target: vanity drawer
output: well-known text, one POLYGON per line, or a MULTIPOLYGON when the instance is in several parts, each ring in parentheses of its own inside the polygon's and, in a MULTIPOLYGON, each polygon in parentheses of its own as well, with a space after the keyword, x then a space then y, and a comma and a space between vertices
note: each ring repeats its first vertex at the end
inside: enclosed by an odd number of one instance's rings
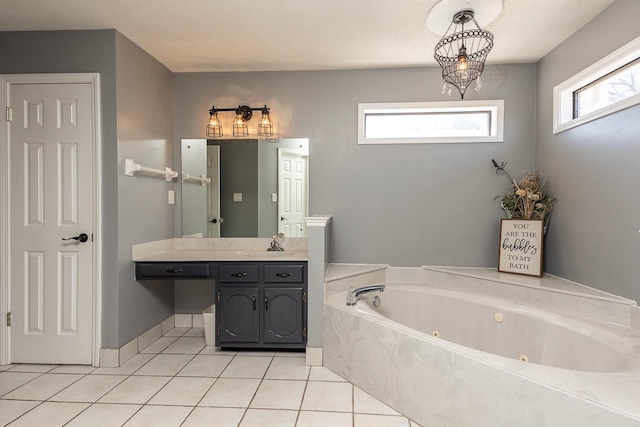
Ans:
POLYGON ((225 283, 258 283, 258 264, 253 264, 239 263, 237 264, 220 264, 218 280, 225 283))
POLYGON ((264 283, 304 283, 304 264, 264 264, 264 283))
POLYGON ((198 263, 186 262, 171 263, 161 262, 136 262, 136 279, 166 278, 207 278, 211 277, 211 272, 210 263, 204 262, 205 263, 197 262, 198 263))

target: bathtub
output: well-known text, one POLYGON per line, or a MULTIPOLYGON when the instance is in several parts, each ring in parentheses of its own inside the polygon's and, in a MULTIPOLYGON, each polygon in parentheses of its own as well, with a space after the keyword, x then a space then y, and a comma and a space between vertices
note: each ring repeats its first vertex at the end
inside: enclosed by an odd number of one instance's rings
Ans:
POLYGON ((324 309, 323 362, 325 366, 423 426, 640 426, 640 332, 628 327, 564 315, 500 299, 442 288, 428 283, 413 284, 387 282, 384 293, 373 292, 354 306, 346 306, 346 292, 338 292, 326 298, 324 309), (374 296, 379 297, 379 308, 372 304, 374 296))

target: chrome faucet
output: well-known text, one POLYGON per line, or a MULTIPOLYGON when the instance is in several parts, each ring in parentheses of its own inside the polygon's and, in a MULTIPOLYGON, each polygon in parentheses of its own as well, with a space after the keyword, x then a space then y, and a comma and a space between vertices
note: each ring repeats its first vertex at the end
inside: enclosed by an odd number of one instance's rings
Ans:
POLYGON ((350 288, 347 294, 347 300, 346 304, 349 306, 355 305, 358 300, 359 296, 366 293, 377 291, 383 292, 385 288, 384 284, 375 285, 367 286, 355 289, 350 288))
POLYGON ((273 239, 271 243, 270 242, 270 247, 266 250, 269 251, 284 251, 284 248, 280 247, 280 246, 277 240, 278 235, 273 235, 272 238, 273 239))

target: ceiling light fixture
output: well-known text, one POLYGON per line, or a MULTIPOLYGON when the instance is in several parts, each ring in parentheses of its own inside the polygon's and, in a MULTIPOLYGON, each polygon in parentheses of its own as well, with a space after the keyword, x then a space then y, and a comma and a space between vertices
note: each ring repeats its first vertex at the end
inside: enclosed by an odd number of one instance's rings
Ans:
POLYGON ((226 112, 233 111, 236 115, 233 121, 233 136, 238 137, 247 137, 249 134, 246 122, 250 121, 254 111, 260 110, 263 113, 258 123, 257 136, 269 137, 274 135, 272 122, 270 116, 270 110, 267 106, 256 108, 252 108, 246 105, 240 105, 236 108, 216 108, 214 105, 209 111, 210 116, 206 126, 206 135, 210 138, 218 138, 224 135, 221 122, 218 117, 218 112, 226 112))
POLYGON ((455 14, 449 28, 441 40, 436 44, 434 56, 442 69, 442 76, 444 80, 443 93, 446 91, 447 83, 451 94, 451 86, 457 87, 462 100, 466 90, 472 82, 476 81, 476 91, 480 90, 482 84, 480 77, 484 69, 486 58, 493 46, 493 34, 486 30, 481 29, 476 21, 472 10, 462 10, 455 14), (476 28, 464 29, 466 23, 473 23, 476 28), (449 32, 453 26, 453 32, 449 32))
POLYGON ((487 57, 494 44, 494 37, 492 33, 479 27, 478 20, 484 25, 491 23, 501 12, 503 5, 503 0, 440 0, 429 12, 427 16, 427 27, 434 33, 439 35, 444 34, 434 48, 434 57, 442 69, 443 85, 443 95, 447 90, 451 96, 452 86, 456 88, 463 99, 465 92, 475 80, 477 92, 482 86, 482 82, 480 78, 484 70, 487 57))

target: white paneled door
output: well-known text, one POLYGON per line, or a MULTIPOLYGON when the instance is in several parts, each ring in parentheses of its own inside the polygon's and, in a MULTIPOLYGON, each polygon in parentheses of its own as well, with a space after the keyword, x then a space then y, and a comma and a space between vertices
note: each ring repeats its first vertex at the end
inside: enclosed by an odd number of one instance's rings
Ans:
POLYGON ((278 190, 279 210, 278 233, 286 237, 306 237, 306 225, 304 219, 306 215, 306 157, 302 154, 291 150, 279 149, 278 154, 279 159, 278 164, 278 190))
POLYGON ((10 333, 11 363, 43 363, 92 364, 93 322, 93 196, 93 141, 94 131, 92 95, 93 91, 91 84, 11 84, 8 91, 9 105, 12 110, 12 120, 9 124, 10 193, 10 286, 12 323, 10 333))

